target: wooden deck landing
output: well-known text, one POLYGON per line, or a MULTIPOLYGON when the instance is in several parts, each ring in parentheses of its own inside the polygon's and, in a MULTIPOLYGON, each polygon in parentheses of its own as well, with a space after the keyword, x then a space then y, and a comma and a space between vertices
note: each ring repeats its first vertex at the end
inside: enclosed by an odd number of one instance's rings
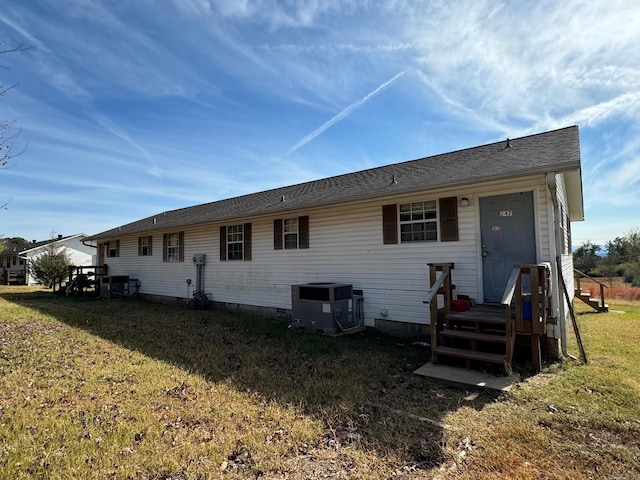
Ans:
POLYGON ((463 312, 450 312, 447 316, 448 319, 468 321, 472 320, 481 322, 484 321, 492 323, 505 323, 505 306, 498 304, 484 303, 486 304, 477 304, 463 312))

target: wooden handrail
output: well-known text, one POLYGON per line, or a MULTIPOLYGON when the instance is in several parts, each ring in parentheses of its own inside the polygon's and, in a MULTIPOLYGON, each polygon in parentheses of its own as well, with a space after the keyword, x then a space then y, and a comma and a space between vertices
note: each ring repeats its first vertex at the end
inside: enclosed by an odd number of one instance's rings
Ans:
POLYGON ((530 265, 515 265, 506 286, 501 303, 505 306, 505 311, 507 350, 507 362, 511 361, 515 344, 515 334, 525 334, 530 337, 533 365, 536 370, 540 369, 542 359, 540 337, 546 334, 546 324, 550 307, 549 278, 550 272, 548 266, 544 264, 534 264, 530 265), (522 276, 529 276, 530 292, 523 292, 522 276), (527 317, 525 317, 524 307, 525 302, 529 305, 527 317), (512 302, 514 306, 514 314, 512 317, 512 302))
POLYGON ((590 276, 585 273, 578 270, 574 268, 574 279, 575 283, 574 287, 577 292, 577 296, 583 301, 591 306, 600 312, 604 312, 608 311, 605 299, 605 288, 610 288, 607 285, 590 276), (582 277, 586 278, 590 280, 599 285, 600 296, 597 302, 597 307, 594 305, 595 301, 591 301, 584 298, 582 293, 581 286, 581 279, 582 277))
POLYGON ((443 263, 437 264, 433 263, 429 263, 429 273, 430 289, 424 302, 429 304, 430 316, 431 357, 431 362, 436 363, 436 355, 435 351, 438 341, 439 328, 443 328, 438 325, 439 321, 438 301, 437 297, 438 293, 443 295, 444 317, 446 318, 450 310, 451 294, 451 281, 450 272, 454 265, 453 263, 443 263), (440 275, 436 274, 440 271, 440 275))
POLYGON ((579 277, 583 277, 587 278, 596 283, 606 288, 609 288, 609 286, 602 282, 577 269, 574 268, 574 273, 580 274, 579 275, 579 277))
POLYGON ((512 271, 504 291, 502 301, 501 299, 501 304, 506 305, 510 305, 513 299, 515 293, 516 287, 517 282, 520 275, 520 267, 515 267, 512 271))
POLYGON ((432 286, 427 295, 423 303, 429 303, 434 300, 439 290, 443 285, 445 281, 449 276, 449 272, 443 272, 432 286))

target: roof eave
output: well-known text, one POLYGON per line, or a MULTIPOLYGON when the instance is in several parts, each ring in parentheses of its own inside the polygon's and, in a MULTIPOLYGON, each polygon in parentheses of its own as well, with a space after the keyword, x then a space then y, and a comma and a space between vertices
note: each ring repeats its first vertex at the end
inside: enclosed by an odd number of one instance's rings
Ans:
POLYGON ((180 224, 164 225, 160 222, 154 224, 153 219, 162 217, 162 213, 129 224, 134 225, 146 221, 150 223, 148 228, 135 228, 129 231, 126 224, 86 238, 87 241, 96 241, 116 238, 123 235, 130 235, 150 233, 188 226, 229 221, 257 216, 278 214, 313 207, 326 207, 343 203, 376 199, 401 194, 406 195, 427 190, 438 190, 469 186, 479 183, 510 180, 518 178, 540 175, 546 175, 549 171, 566 173, 571 220, 583 220, 582 195, 582 189, 579 162, 571 161, 559 165, 555 165, 553 169, 547 168, 536 168, 514 172, 500 176, 469 178, 458 181, 454 181, 421 187, 394 191, 384 190, 376 191, 367 195, 361 195, 335 200, 326 201, 320 203, 316 202, 312 205, 298 204, 289 208, 275 208, 266 211, 251 213, 242 216, 234 215, 224 215, 196 222, 185 222, 180 224))

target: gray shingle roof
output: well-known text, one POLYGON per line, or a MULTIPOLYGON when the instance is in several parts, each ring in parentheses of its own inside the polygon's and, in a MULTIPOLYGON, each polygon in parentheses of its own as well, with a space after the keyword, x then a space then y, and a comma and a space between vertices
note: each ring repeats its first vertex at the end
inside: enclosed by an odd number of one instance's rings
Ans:
POLYGON ((20 255, 24 253, 47 245, 54 242, 59 242, 78 235, 72 235, 70 236, 62 237, 40 241, 32 242, 24 244, 13 245, 6 249, 0 252, 0 256, 5 256, 20 255))
POLYGON ((224 221, 265 214, 273 214, 315 206, 334 204, 354 200, 366 199, 425 189, 461 185, 492 180, 521 177, 527 175, 580 169, 580 155, 578 126, 573 126, 557 130, 513 139, 507 144, 506 140, 486 145, 322 179, 165 212, 93 235, 88 239, 107 239, 129 234, 148 232, 215 221, 224 221))

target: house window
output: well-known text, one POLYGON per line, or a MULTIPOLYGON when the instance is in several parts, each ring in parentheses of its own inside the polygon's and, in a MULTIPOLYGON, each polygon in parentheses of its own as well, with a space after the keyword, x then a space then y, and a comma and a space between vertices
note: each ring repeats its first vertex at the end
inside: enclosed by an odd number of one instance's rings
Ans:
POLYGON ((152 256, 152 236, 144 236, 138 238, 138 256, 152 256))
POLYGON ((225 226, 220 227, 220 261, 235 260, 242 260, 247 261, 251 260, 251 244, 252 234, 251 223, 246 223, 242 224, 225 226))
POLYGON ((274 249, 278 250, 285 249, 302 249, 309 248, 309 216, 301 216, 292 218, 280 219, 274 219, 274 249))
POLYGON ((437 223, 437 203, 434 199, 433 201, 415 202, 404 204, 400 204, 399 209, 400 236, 401 242, 426 241, 436 241, 438 232, 437 223))
POLYGON ((399 233, 401 242, 431 241, 437 241, 439 236, 441 242, 459 241, 458 224, 457 197, 447 197, 435 200, 402 204, 398 205, 392 204, 382 206, 382 231, 383 241, 385 245, 398 243, 399 233))
POLYGON ((184 232, 176 232, 174 233, 168 233, 163 235, 163 262, 184 262, 184 232))
POLYGON ((119 246, 120 241, 118 240, 113 240, 108 242, 107 243, 107 257, 119 257, 119 246))
POLYGON ((298 218, 287 218, 289 219, 284 219, 283 224, 284 248, 287 249, 298 249, 298 218))
POLYGON ((243 260, 244 234, 244 225, 233 225, 228 227, 227 228, 227 236, 226 240, 227 244, 227 260, 243 260))

